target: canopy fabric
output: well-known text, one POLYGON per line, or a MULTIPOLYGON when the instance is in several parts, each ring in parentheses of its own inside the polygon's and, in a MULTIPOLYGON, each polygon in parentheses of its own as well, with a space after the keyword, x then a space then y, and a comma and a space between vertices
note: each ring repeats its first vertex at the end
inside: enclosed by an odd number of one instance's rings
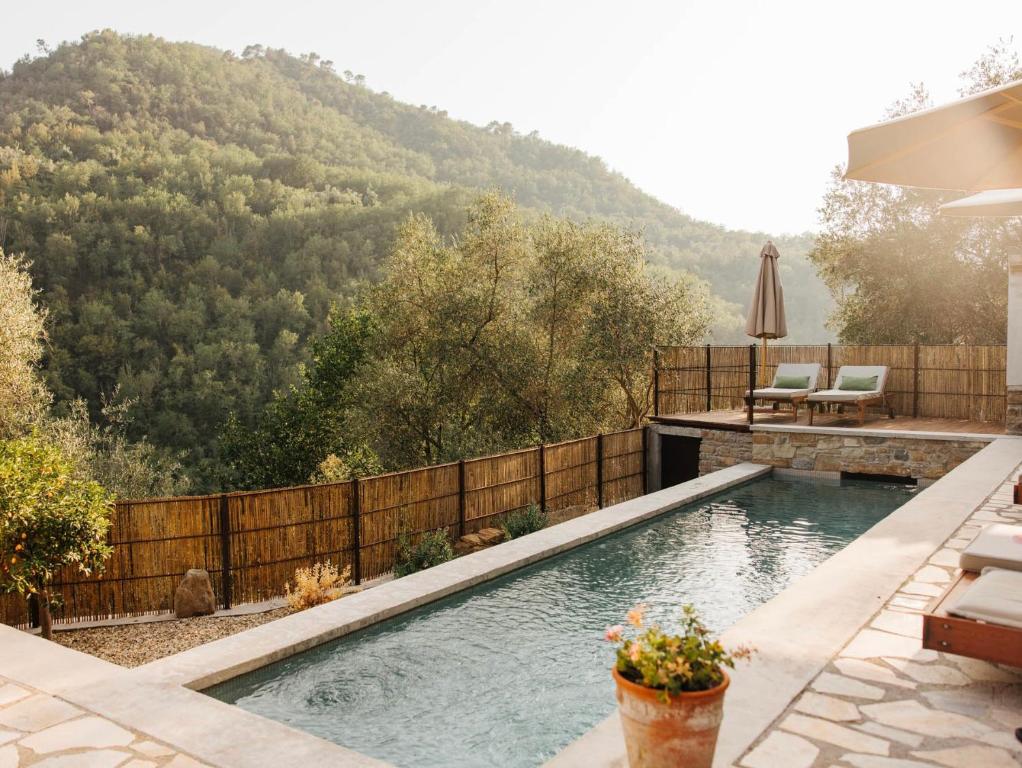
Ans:
POLYGON ((1022 81, 1016 81, 943 106, 922 111, 854 131, 848 135, 849 158, 845 178, 923 188, 974 191, 1022 187, 1022 81))
POLYGON ((745 330, 747 335, 764 339, 781 338, 787 335, 782 286, 777 267, 778 252, 773 243, 769 241, 760 252, 761 264, 753 298, 749 308, 745 330))
POLYGON ((944 216, 965 217, 1005 217, 1022 215, 1022 189, 998 189, 978 193, 940 206, 939 213, 944 216))

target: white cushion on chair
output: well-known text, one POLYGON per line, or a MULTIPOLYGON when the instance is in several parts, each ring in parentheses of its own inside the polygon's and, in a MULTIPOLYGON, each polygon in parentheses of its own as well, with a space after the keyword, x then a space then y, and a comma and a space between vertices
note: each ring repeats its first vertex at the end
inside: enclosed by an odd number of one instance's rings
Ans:
POLYGON ((967 618, 1010 627, 1022 628, 1022 572, 991 568, 987 568, 972 584, 956 602, 947 609, 950 614, 967 618))
MULTIPOLYGON (((808 389, 786 389, 770 387, 768 388, 757 389, 753 391, 753 396, 758 399, 790 400, 794 397, 805 397, 810 394, 812 390, 808 389)), ((748 389, 744 395, 748 398, 748 389)))
MULTIPOLYGON (((816 390, 818 387, 818 381, 821 370, 821 365, 817 363, 779 363, 775 371, 774 382, 780 377, 808 377, 808 390, 816 390)), ((798 392, 802 390, 781 390, 779 391, 798 392)), ((775 387, 765 388, 766 389, 775 389, 775 387)))
POLYGON ((980 533, 960 554, 960 567, 964 570, 979 572, 988 567, 1022 571, 1022 526, 996 523, 985 527, 980 533))
POLYGON ((881 390, 862 391, 830 389, 813 393, 807 398, 812 402, 854 402, 866 399, 877 399, 883 395, 881 390))

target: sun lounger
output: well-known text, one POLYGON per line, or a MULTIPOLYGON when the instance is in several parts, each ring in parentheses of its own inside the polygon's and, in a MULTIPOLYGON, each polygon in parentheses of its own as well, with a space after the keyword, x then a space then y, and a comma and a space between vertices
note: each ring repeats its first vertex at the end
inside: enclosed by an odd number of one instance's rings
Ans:
POLYGON ((1022 526, 995 524, 985 528, 960 556, 961 574, 923 617, 923 647, 934 650, 1022 668, 1022 526))
POLYGON ((882 404, 888 412, 889 418, 894 418, 894 413, 886 398, 885 387, 888 374, 888 366, 842 366, 839 370, 832 389, 812 393, 807 399, 810 406, 810 424, 812 424, 815 405, 823 404, 854 405, 858 410, 860 424, 864 423, 866 407, 871 405, 882 404), (870 388, 863 388, 864 383, 870 384, 870 388))
MULTIPOLYGON (((792 407, 795 419, 797 422, 799 405, 806 401, 810 394, 816 391, 821 368, 820 364, 779 363, 777 367, 771 387, 756 389, 752 391, 752 400, 779 403, 789 403, 792 407), (797 380, 805 385, 799 387, 779 386, 791 383, 797 380)), ((745 397, 747 404, 751 395, 746 389, 745 397)))

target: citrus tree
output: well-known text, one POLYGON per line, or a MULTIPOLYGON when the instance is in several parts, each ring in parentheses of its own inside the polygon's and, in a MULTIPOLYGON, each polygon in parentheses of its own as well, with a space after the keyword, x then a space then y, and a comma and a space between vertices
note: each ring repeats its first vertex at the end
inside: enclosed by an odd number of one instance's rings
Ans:
POLYGON ((113 509, 113 496, 96 482, 79 478, 59 449, 34 437, 0 441, 0 589, 26 596, 38 595, 42 635, 49 639, 51 635, 51 580, 61 568, 70 567, 88 575, 102 570, 105 558, 112 552, 107 540, 113 509))

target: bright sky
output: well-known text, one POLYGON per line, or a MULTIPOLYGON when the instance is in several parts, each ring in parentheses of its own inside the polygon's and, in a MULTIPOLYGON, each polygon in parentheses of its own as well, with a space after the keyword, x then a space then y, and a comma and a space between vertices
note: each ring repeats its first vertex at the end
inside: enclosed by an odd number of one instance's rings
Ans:
POLYGON ((997 38, 1015 35, 1022 48, 1022 4, 1016 0, 972 0, 968 3, 906 0, 822 2, 560 0, 460 0, 343 2, 178 0, 161 4, 124 0, 52 0, 6 7, 0 27, 0 67, 7 68, 41 38, 51 45, 100 27, 199 42, 239 52, 249 42, 317 54, 366 77, 369 86, 411 103, 433 105, 479 125, 498 120, 599 156, 646 191, 693 216, 732 227, 780 233, 813 229, 831 166, 844 160, 847 132, 881 118, 887 105, 907 93, 909 82, 925 81, 937 103, 955 98, 959 75, 997 38))

